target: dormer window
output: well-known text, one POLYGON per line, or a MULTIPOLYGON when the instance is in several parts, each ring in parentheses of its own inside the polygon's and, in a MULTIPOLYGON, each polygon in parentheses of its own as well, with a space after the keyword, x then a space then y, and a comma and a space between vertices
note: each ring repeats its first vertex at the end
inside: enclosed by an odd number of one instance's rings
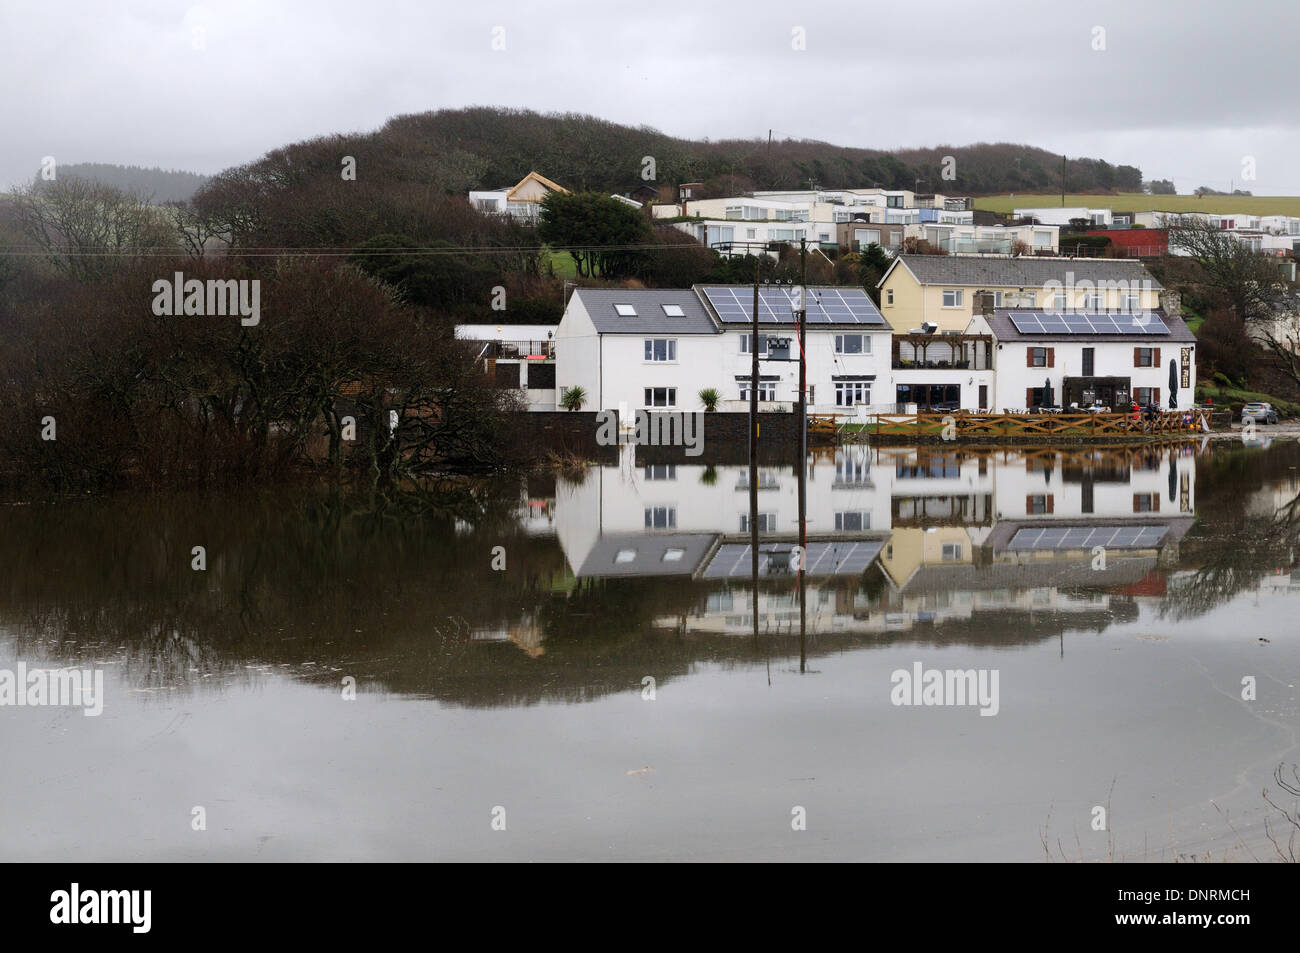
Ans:
POLYGON ((637 316, 636 309, 631 304, 615 304, 616 311, 619 316, 628 317, 633 317, 637 316))
POLYGON ((662 307, 666 316, 671 317, 684 317, 684 311, 680 305, 674 304, 663 304, 662 307))

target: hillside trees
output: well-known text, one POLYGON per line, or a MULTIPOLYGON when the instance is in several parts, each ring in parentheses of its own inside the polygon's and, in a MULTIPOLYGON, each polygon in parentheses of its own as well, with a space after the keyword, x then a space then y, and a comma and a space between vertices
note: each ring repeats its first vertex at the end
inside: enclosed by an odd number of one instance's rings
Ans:
POLYGON ((633 276, 641 265, 643 253, 632 246, 648 244, 653 234, 649 222, 638 210, 607 196, 596 193, 569 193, 551 192, 542 202, 537 234, 542 242, 567 250, 575 261, 579 275, 587 277, 619 278, 633 276))

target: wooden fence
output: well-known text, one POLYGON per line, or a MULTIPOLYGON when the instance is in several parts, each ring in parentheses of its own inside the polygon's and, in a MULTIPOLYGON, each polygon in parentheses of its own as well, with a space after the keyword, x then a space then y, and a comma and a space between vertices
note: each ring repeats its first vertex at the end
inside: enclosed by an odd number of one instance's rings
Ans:
POLYGON ((1191 411, 1189 423, 1186 411, 1167 411, 1148 415, 1144 413, 1068 413, 982 414, 959 411, 949 414, 875 414, 868 417, 877 434, 933 434, 957 437, 1002 436, 1054 436, 1085 437, 1115 435, 1191 434, 1202 431, 1202 411, 1191 411))

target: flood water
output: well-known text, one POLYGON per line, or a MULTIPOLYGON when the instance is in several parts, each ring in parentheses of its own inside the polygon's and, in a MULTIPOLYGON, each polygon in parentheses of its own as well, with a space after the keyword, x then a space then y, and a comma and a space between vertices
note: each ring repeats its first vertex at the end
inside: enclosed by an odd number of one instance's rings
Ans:
POLYGON ((1047 860, 1271 859, 1268 831, 1288 830, 1260 793, 1290 805, 1272 774, 1299 761, 1300 446, 1278 442, 1103 451, 1040 447, 981 453, 942 447, 846 447, 809 457, 803 626, 798 573, 787 565, 799 536, 797 467, 645 461, 628 448, 619 463, 558 476, 506 479, 389 501, 341 498, 322 491, 136 496, 0 506, 0 671, 72 666, 103 671, 103 714, 88 717, 80 707, 12 704, 1 708, 0 860, 1047 860), (917 668, 997 676, 987 703, 902 704, 894 686, 917 668), (761 562, 756 600, 750 550, 750 479, 757 479, 761 562))

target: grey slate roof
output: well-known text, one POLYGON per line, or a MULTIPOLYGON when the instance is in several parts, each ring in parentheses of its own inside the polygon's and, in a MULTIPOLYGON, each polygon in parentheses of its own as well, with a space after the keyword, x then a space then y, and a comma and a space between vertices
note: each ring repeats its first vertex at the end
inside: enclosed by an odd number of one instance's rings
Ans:
POLYGON ((579 297, 598 333, 624 333, 709 334, 722 333, 703 305, 695 292, 689 289, 597 289, 584 288, 574 291, 574 297, 579 297), (631 304, 637 311, 636 317, 623 317, 615 311, 615 304, 631 304), (682 308, 685 317, 668 317, 662 308, 663 304, 676 304, 682 308))
MULTIPOLYGON (((1152 311, 1168 328, 1169 334, 1120 334, 1116 335, 1096 334, 1026 334, 1020 332, 1009 317, 1017 312, 1013 309, 996 309, 993 314, 985 318, 997 340, 1001 342, 1027 341, 1042 342, 1067 342, 1083 344, 1121 342, 1151 346, 1166 344, 1193 344, 1197 341, 1180 316, 1168 314, 1163 311, 1152 311)), ((1020 309, 1025 312, 1041 313, 1044 309, 1020 309)))
POLYGON ((578 578, 601 577, 692 576, 711 549, 717 536, 711 533, 689 534, 646 533, 603 535, 596 542, 575 574, 578 578), (664 555, 669 549, 682 551, 678 560, 664 561, 664 555), (625 562, 617 562, 617 555, 624 550, 635 554, 633 558, 625 562))
POLYGON ((952 255, 927 255, 901 254, 899 266, 906 266, 922 284, 961 286, 976 286, 1030 288, 1040 287, 1050 280, 1067 284, 1067 275, 1072 273, 1075 286, 1084 281, 1147 281, 1153 289, 1160 291, 1163 287, 1141 262, 1115 259, 1026 257, 1010 258, 952 255))

